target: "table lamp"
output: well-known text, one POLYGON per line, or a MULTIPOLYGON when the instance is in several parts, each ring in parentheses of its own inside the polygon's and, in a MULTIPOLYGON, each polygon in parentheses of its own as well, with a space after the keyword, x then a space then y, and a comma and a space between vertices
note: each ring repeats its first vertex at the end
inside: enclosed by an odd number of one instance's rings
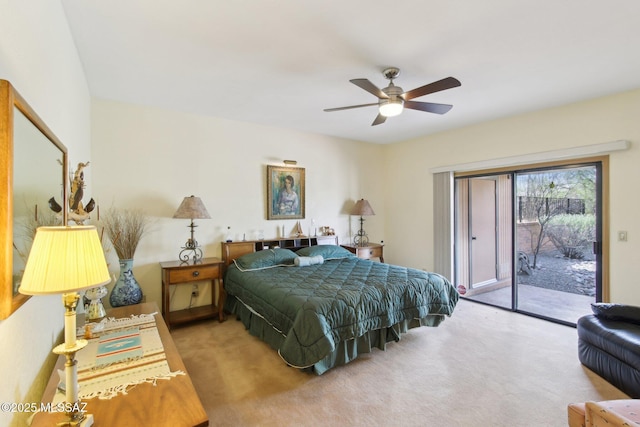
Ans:
POLYGON ((65 341, 53 349, 53 353, 65 355, 65 392, 67 421, 61 424, 65 426, 92 426, 94 417, 81 411, 78 390, 76 352, 87 346, 87 341, 83 339, 76 340, 76 307, 79 297, 78 291, 107 284, 111 281, 101 242, 95 226, 58 226, 56 227, 39 227, 36 232, 19 289, 20 293, 28 295, 62 294, 62 300, 66 310, 65 314, 64 333, 65 341))
POLYGON ((192 195, 189 197, 185 197, 177 210, 173 216, 173 218, 184 219, 190 219, 191 221, 190 225, 191 231, 190 237, 182 248, 181 252, 179 254, 179 259, 183 262, 188 262, 190 258, 190 252, 191 252, 194 265, 195 264, 202 260, 203 255, 202 251, 194 237, 194 227, 197 227, 192 220, 197 219, 209 219, 211 218, 206 208, 200 198, 192 195))
POLYGON ((368 242, 368 237, 363 229, 363 224, 364 220, 363 216, 375 215, 375 213, 367 200, 363 199, 359 199, 349 214, 356 215, 360 216, 360 229, 354 237, 354 245, 362 247, 367 246, 368 242))

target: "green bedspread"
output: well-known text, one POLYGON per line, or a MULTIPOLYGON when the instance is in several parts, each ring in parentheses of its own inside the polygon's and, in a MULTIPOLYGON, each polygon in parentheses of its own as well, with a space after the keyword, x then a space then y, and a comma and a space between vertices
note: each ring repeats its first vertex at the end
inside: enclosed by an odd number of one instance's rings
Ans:
POLYGON ((284 266, 251 271, 240 271, 234 264, 230 265, 225 278, 225 289, 230 298, 236 299, 250 311, 264 320, 282 336, 278 350, 282 358, 292 366, 303 368, 312 366, 336 350, 340 342, 356 339, 372 331, 390 328, 398 324, 414 324, 436 326, 447 316, 451 315, 458 300, 459 294, 447 279, 437 274, 353 257, 326 261, 322 264, 302 267, 284 266))

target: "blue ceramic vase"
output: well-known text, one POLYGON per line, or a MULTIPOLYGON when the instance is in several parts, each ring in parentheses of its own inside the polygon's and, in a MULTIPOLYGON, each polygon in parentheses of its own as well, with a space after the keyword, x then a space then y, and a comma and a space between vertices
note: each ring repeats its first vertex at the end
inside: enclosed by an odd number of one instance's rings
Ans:
POLYGON ((133 263, 133 259, 119 259, 120 269, 120 275, 110 294, 110 303, 112 307, 117 307, 141 303, 143 296, 142 291, 137 281, 133 275, 132 269, 133 263))

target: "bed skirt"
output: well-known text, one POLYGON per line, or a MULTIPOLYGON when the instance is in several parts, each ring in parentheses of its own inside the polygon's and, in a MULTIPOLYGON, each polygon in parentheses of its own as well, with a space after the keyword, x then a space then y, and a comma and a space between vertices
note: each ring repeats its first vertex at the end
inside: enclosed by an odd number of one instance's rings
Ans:
MULTIPOLYGON (((311 366, 295 366, 282 359, 289 365, 307 371, 312 371, 319 375, 336 366, 344 365, 355 359, 361 354, 370 353, 373 347, 384 351, 388 342, 399 341, 402 334, 415 327, 426 326, 437 327, 444 319, 445 315, 429 315, 423 318, 406 320, 382 329, 372 330, 357 338, 341 341, 336 344, 336 349, 311 366)), ((264 319, 238 300, 233 295, 228 295, 225 304, 225 310, 236 315, 236 319, 242 322, 251 335, 259 338, 271 346, 277 352, 286 338, 285 332, 278 331, 264 319)))

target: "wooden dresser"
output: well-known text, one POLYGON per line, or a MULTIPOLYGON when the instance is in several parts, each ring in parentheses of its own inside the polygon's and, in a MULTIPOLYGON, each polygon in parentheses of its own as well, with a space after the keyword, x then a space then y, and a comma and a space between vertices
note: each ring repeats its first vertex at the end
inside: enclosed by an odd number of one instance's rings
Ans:
MULTIPOLYGON (((117 318, 128 317, 133 314, 155 313, 156 323, 169 366, 171 371, 183 371, 187 375, 178 375, 168 380, 157 380, 156 385, 145 383, 131 388, 126 395, 119 395, 108 400, 95 399, 85 400, 87 413, 92 414, 94 419, 93 427, 134 426, 201 427, 209 425, 208 417, 196 392, 189 375, 155 303, 144 303, 136 305, 115 308, 107 312, 107 316, 117 318)), ((50 427, 65 419, 64 413, 50 413, 38 412, 34 418, 32 427, 50 427)), ((59 380, 57 369, 64 369, 64 356, 61 356, 53 371, 43 396, 43 402, 51 402, 59 380)))

